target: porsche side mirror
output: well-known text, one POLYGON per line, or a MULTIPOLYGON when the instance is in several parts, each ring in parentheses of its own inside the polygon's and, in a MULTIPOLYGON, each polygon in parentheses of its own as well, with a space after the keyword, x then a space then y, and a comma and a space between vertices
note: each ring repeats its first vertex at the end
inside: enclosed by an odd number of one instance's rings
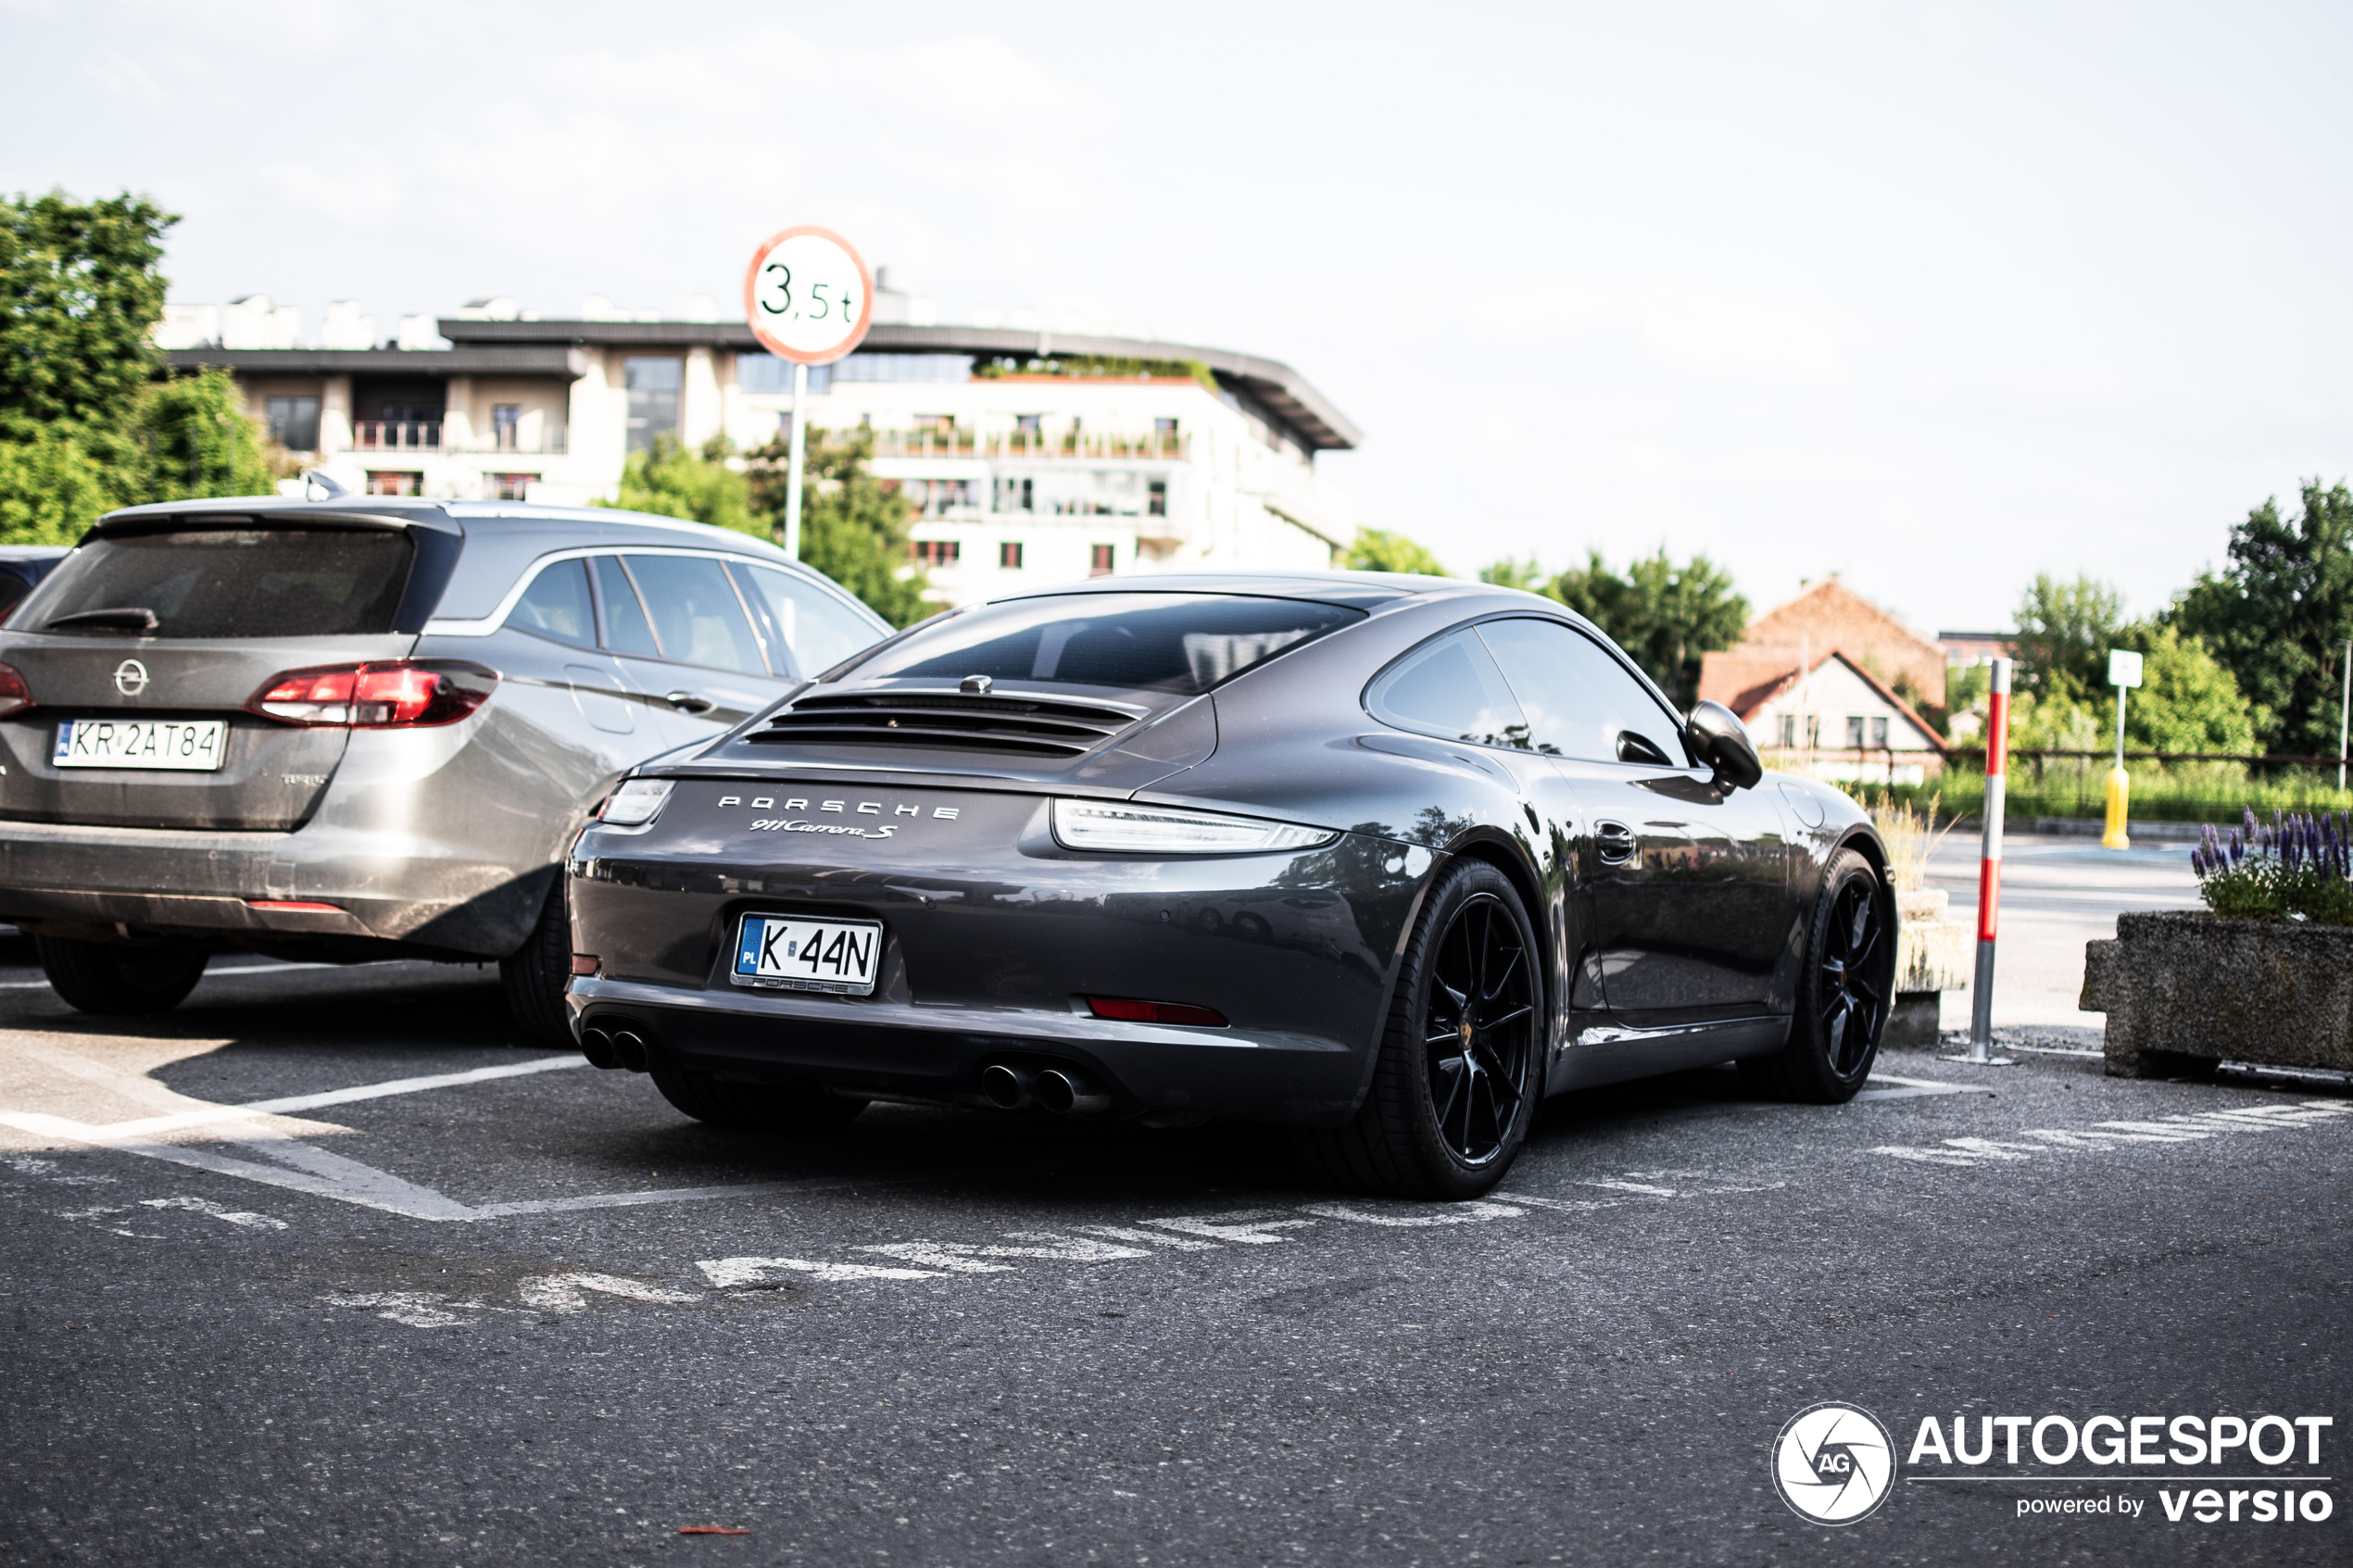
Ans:
POLYGON ((1741 719, 1729 709, 1710 699, 1696 703, 1686 721, 1685 737, 1694 756, 1713 771, 1718 780, 1736 789, 1754 787, 1762 780, 1764 771, 1759 756, 1741 719))

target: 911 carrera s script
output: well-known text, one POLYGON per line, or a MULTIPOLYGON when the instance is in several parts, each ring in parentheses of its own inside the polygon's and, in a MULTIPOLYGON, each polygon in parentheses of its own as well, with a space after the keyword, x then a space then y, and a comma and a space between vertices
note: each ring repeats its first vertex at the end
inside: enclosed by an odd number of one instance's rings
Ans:
POLYGON ((813 920, 774 914, 752 913, 743 916, 729 979, 740 985, 864 996, 873 993, 882 929, 879 922, 813 920))
POLYGON ((854 836, 877 839, 891 838, 897 828, 891 824, 866 826, 844 823, 814 823, 802 819, 756 819, 748 823, 749 831, 787 832, 854 836))

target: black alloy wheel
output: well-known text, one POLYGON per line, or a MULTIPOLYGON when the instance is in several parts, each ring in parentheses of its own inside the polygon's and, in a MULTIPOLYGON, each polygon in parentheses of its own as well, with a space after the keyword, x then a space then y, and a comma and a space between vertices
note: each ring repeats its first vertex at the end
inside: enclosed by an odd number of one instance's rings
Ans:
POLYGON ((1441 873, 1428 894, 1406 951, 1369 1092, 1354 1117, 1340 1128, 1303 1130, 1297 1142, 1312 1173, 1338 1185, 1403 1198, 1462 1199, 1479 1197, 1500 1181, 1525 1140, 1541 1096, 1545 1034, 1536 939, 1518 893, 1501 871, 1485 861, 1464 859, 1441 873))
POLYGON ((1775 1055, 1744 1060, 1740 1066, 1754 1086, 1775 1098, 1832 1105, 1849 1100, 1867 1080, 1893 1007, 1896 958, 1896 935, 1893 897, 1880 872, 1859 853, 1842 849, 1827 864, 1813 920, 1788 1045, 1775 1055))
POLYGON ((1504 1152, 1528 1091, 1527 1063, 1536 1022, 1529 955, 1517 925, 1492 894, 1480 894, 1459 908, 1440 944, 1426 1004, 1423 1026, 1428 1093, 1440 1138, 1465 1167, 1481 1166, 1504 1152))

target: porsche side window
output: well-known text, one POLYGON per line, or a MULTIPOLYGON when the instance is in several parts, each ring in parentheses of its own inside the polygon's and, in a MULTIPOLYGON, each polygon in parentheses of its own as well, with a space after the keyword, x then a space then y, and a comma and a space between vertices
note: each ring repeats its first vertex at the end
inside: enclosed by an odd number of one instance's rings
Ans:
POLYGON ((573 559, 554 563, 542 570, 518 600, 507 621, 507 625, 581 647, 596 646, 593 607, 584 561, 573 559))
POLYGON ((1530 746, 1530 731, 1522 710, 1477 634, 1466 630, 1440 638, 1414 652, 1376 681, 1367 694, 1367 707, 1376 718, 1397 728, 1483 745, 1524 748, 1530 746))
POLYGON ((1643 686, 1607 650, 1566 624, 1546 621, 1514 619, 1483 623, 1478 628, 1526 712, 1535 749, 1579 759, 1682 766, 1685 754, 1678 725, 1643 686))

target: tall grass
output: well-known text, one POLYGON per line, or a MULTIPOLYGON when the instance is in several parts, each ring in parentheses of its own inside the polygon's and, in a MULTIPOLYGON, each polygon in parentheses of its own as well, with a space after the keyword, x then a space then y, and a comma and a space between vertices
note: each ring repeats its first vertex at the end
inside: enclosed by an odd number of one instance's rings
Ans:
POLYGON ((1897 892, 1919 891, 1926 885, 1926 865, 1939 840, 1952 829, 1949 819, 1942 829, 1938 828, 1939 798, 1932 793, 1925 802, 1897 798, 1883 791, 1864 797, 1887 853, 1891 884, 1897 892))
MULTIPOLYGON (((2245 764, 2214 762, 2164 763, 2131 762, 2130 817, 2138 820, 2228 824, 2238 821, 2245 807, 2266 818, 2273 810, 2302 812, 2353 808, 2353 792, 2335 788, 2335 769, 2283 769, 2256 777, 2245 764)), ((2108 762, 2092 759, 2013 759, 2007 784, 2006 816, 2015 823, 2035 817, 2100 818, 2105 812, 2108 762)), ((1882 792, 1893 801, 1928 806, 1949 817, 1979 815, 1983 806, 1984 779, 1979 767, 1957 765, 1920 785, 1895 785, 1882 792)))

